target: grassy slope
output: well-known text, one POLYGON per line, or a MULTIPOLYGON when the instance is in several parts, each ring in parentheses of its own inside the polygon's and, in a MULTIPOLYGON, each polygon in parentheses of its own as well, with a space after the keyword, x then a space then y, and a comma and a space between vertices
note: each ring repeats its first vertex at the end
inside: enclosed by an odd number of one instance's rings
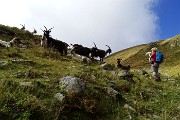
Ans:
MULTIPOLYGON (((6 29, 11 30, 17 33, 23 43, 28 46, 28 49, 21 49, 15 46, 12 48, 8 49, 0 47, 0 60, 8 61, 8 64, 0 65, 0 118, 8 120, 17 119, 67 119, 72 120, 77 119, 82 120, 86 119, 88 120, 97 119, 110 120, 129 119, 130 115, 134 119, 179 119, 179 93, 179 78, 165 77, 166 81, 161 83, 158 83, 144 76, 140 75, 135 70, 134 80, 137 84, 132 84, 119 78, 114 77, 110 72, 103 72, 98 63, 86 64, 71 59, 71 57, 61 56, 57 53, 41 48, 38 44, 39 36, 33 36, 27 31, 22 31, 16 28, 12 28, 7 26, 0 26, 6 29), (55 93, 62 91, 62 87, 58 86, 59 79, 68 75, 79 77, 86 80, 87 84, 85 93, 81 96, 76 97, 70 96, 64 104, 61 104, 53 97, 55 93), (109 82, 113 82, 117 85, 117 89, 125 100, 127 104, 134 108, 135 111, 130 110, 123 107, 124 103, 121 99, 117 101, 105 92, 106 88, 111 86, 109 82), (14 63, 10 61, 15 58, 20 59, 30 60, 33 62, 26 62, 14 63), (31 82, 33 86, 20 86, 18 82, 31 82)), ((116 60, 116 57, 120 57, 124 60, 123 63, 130 63, 129 59, 135 61, 134 56, 144 58, 144 61, 148 59, 141 55, 150 49, 147 44, 129 48, 119 53, 114 54, 115 58, 111 58, 113 55, 106 59, 109 63, 115 64, 116 60), (124 53, 128 53, 128 56, 124 53)), ((134 68, 144 66, 148 67, 150 63, 140 61, 142 62, 134 62, 134 68)), ((12 37, 4 35, 0 35, 0 39, 10 40, 12 37)), ((166 42, 160 42, 165 46, 167 46, 171 40, 166 42)), ((171 70, 170 63, 174 65, 174 62, 170 62, 167 66, 171 70)), ((175 54, 180 54, 177 50, 175 54)), ((116 69, 117 73, 120 70, 116 69)), ((162 63, 166 65, 166 62, 162 63)), ((174 51, 173 47, 171 50, 174 51)))
POLYGON ((169 39, 155 42, 147 44, 141 45, 140 45, 123 50, 111 55, 106 58, 106 61, 112 64, 116 64, 116 59, 118 58, 122 58, 122 64, 128 64, 134 68, 149 68, 150 64, 148 62, 148 56, 145 56, 145 53, 149 51, 154 46, 156 47, 164 53, 165 59, 163 63, 162 63, 160 67, 160 72, 161 70, 162 74, 166 74, 178 76, 180 73, 180 35, 178 35, 174 37, 169 39))

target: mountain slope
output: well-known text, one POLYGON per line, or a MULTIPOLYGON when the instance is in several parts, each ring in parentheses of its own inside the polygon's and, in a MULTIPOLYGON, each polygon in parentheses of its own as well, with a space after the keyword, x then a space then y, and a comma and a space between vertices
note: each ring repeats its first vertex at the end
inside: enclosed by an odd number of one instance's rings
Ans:
MULTIPOLYGON (((130 71, 130 80, 123 76, 126 72, 115 67, 109 71, 103 68, 96 60, 91 63, 85 63, 74 59, 70 56, 62 56, 54 50, 40 47, 40 35, 33 35, 27 30, 21 30, 15 27, 0 25, 0 30, 8 31, 8 34, 0 33, 0 39, 9 41, 14 37, 20 38, 21 43, 9 48, 0 47, 0 119, 5 120, 17 120, 15 119, 24 120, 51 120, 49 119, 58 120, 116 120, 139 119, 180 119, 179 111, 180 113, 179 97, 180 93, 179 88, 179 77, 171 76, 163 76, 163 82, 156 82, 147 75, 143 75, 134 68, 139 68, 150 67, 144 54, 151 48, 151 44, 136 46, 114 54, 105 60, 109 59, 109 63, 116 64, 116 57, 121 57, 123 60, 123 64, 129 64, 133 65, 133 70, 130 71), (59 84, 62 78, 67 76, 71 76, 83 79, 86 83, 85 90, 82 94, 72 95, 70 90, 68 95, 65 91, 64 86, 59 84), (57 93, 66 96, 64 100, 62 101, 54 97, 57 93), (137 61, 140 57, 146 60, 142 63, 143 60, 137 61), (134 63, 130 62, 134 60, 134 63)), ((167 69, 171 69, 171 64, 179 64, 175 59, 179 59, 179 47, 177 47, 177 38, 164 41, 155 42, 160 46, 172 46, 169 50, 174 52, 172 53, 168 52, 165 54, 176 56, 175 58, 171 60, 167 59, 163 64, 167 65, 167 69)))
POLYGON ((105 61, 112 64, 116 64, 116 60, 117 58, 121 58, 122 60, 122 64, 126 64, 125 65, 129 64, 132 68, 136 69, 137 68, 149 68, 150 65, 148 61, 148 56, 145 56, 145 53, 152 50, 151 49, 152 47, 156 47, 161 51, 164 53, 164 58, 165 56, 164 62, 161 64, 160 69, 164 74, 174 75, 178 76, 180 73, 180 35, 177 35, 177 36, 164 40, 154 42, 147 44, 140 45, 129 48, 126 49, 113 54, 112 54, 105 59, 105 61))

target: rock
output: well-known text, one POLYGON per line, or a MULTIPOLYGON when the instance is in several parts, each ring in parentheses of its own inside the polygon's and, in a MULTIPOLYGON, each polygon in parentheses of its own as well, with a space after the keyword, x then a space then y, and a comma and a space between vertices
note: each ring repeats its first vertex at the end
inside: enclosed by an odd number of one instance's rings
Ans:
POLYGON ((6 61, 0 60, 0 65, 5 65, 9 62, 6 61))
POLYGON ((78 78, 70 76, 66 76, 68 77, 65 77, 61 79, 60 79, 59 83, 60 85, 64 90, 67 94, 71 94, 74 95, 79 93, 83 93, 84 92, 86 83, 85 80, 78 78))
POLYGON ((33 63, 33 61, 32 60, 28 60, 20 59, 13 58, 12 61, 14 63, 33 63))
POLYGON ((161 117, 157 115, 153 115, 153 118, 156 119, 163 119, 161 117))
POLYGON ((134 74, 133 74, 130 72, 126 70, 122 71, 121 70, 118 74, 117 72, 117 77, 119 77, 123 79, 124 80, 126 80, 131 83, 135 83, 135 81, 133 79, 134 74))
POLYGON ((63 102, 65 98, 65 96, 64 95, 60 93, 56 93, 54 96, 58 101, 63 102))
POLYGON ((104 70, 108 70, 109 71, 114 70, 115 67, 113 65, 106 63, 102 64, 101 66, 104 70))
POLYGON ((107 89, 107 92, 110 96, 114 97, 119 93, 117 91, 110 87, 105 88, 107 89))
POLYGON ((28 47, 28 46, 21 44, 19 45, 21 49, 27 49, 28 47))
POLYGON ((116 71, 111 71, 111 72, 114 77, 114 78, 119 79, 120 78, 124 80, 126 80, 131 83, 135 83, 134 79, 133 81, 134 74, 129 71, 130 70, 123 70, 119 71, 118 72, 116 71))
POLYGON ((108 95, 109 95, 114 98, 119 102, 125 102, 125 100, 119 92, 110 87, 107 87, 106 90, 108 95))
POLYGON ((180 110, 180 106, 178 106, 177 109, 180 110))
POLYGON ((32 82, 20 82, 19 85, 22 86, 31 86, 32 84, 32 82))
POLYGON ((131 86, 128 82, 125 84, 118 85, 114 82, 113 81, 109 81, 108 83, 110 87, 111 87, 115 90, 121 93, 122 92, 124 92, 129 93, 131 90, 131 86))
POLYGON ((134 108, 127 104, 126 105, 125 103, 124 108, 135 112, 136 110, 134 108))
POLYGON ((117 76, 118 74, 118 77, 127 77, 125 76, 133 77, 133 74, 128 71, 124 70, 126 71, 122 71, 118 72, 117 76))
POLYGON ((149 74, 144 70, 143 69, 139 69, 138 72, 138 74, 146 76, 149 76, 149 74))
POLYGON ((96 76, 92 75, 91 74, 91 78, 95 80, 96 78, 96 76))

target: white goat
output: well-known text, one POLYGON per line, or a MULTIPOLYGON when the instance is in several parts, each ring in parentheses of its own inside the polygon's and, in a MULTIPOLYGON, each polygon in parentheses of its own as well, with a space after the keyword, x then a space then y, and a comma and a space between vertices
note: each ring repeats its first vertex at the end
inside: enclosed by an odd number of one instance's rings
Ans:
POLYGON ((42 47, 46 47, 47 45, 47 38, 43 35, 40 39, 40 46, 42 47))
POLYGON ((41 42, 40 43, 41 47, 44 47, 45 37, 43 35, 41 38, 41 42))
POLYGON ((74 49, 72 49, 70 53, 71 53, 73 59, 75 59, 79 61, 85 62, 86 63, 90 63, 91 61, 88 57, 77 54, 76 54, 74 49))
POLYGON ((3 46, 7 48, 11 47, 15 42, 15 40, 19 39, 17 38, 13 38, 11 41, 7 42, 0 39, 0 45, 3 46))
POLYGON ((147 52, 146 55, 149 55, 149 62, 151 62, 151 52, 147 52))

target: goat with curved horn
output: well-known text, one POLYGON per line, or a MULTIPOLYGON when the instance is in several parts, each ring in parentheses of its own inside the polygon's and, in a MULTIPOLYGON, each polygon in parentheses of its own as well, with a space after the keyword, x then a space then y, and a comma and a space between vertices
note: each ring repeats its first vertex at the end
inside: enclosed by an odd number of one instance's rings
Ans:
POLYGON ((107 53, 109 53, 109 55, 112 51, 110 47, 111 46, 106 45, 108 48, 107 53))
MULTIPOLYGON (((108 52, 110 54, 112 52, 111 48, 107 45, 105 45, 109 48, 106 50, 102 50, 97 48, 96 45, 95 46, 92 50, 92 58, 95 57, 99 57, 101 62, 102 61, 103 61, 104 58, 107 54, 108 52)), ((95 43, 94 42, 94 44, 95 44, 95 43)))
POLYGON ((59 40, 57 40, 51 37, 50 35, 51 29, 55 28, 53 27, 49 29, 48 29, 44 26, 46 30, 43 30, 44 34, 43 35, 42 40, 45 39, 46 41, 47 47, 50 48, 51 47, 52 49, 52 47, 56 49, 57 50, 59 50, 57 51, 61 53, 62 56, 63 52, 64 52, 66 56, 67 54, 67 50, 68 44, 59 40))

